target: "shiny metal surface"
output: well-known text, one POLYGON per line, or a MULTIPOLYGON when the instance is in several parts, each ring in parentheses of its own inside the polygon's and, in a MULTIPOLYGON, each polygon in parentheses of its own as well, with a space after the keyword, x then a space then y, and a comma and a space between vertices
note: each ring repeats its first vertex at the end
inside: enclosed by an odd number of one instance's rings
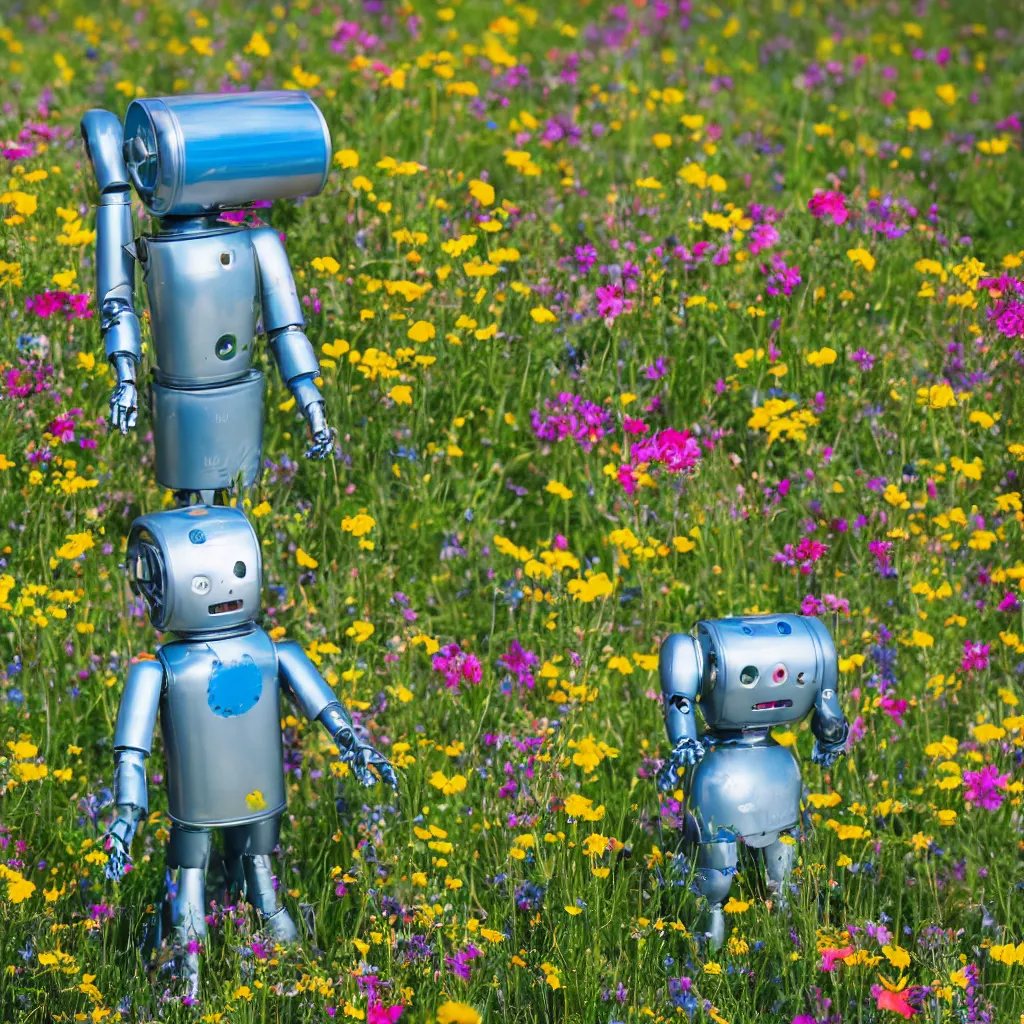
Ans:
MULTIPOLYGON (((245 515, 237 508, 201 505, 149 514, 136 519, 129 532, 127 551, 129 577, 136 592, 144 591, 154 563, 144 556, 152 551, 160 567, 159 610, 154 613, 153 600, 148 600, 155 628, 176 633, 222 631, 253 621, 259 615, 262 561, 258 539, 245 515)), ((167 678, 164 691, 171 685, 167 678)))
POLYGON ((770 739, 762 744, 713 746, 693 769, 687 787, 687 801, 706 841, 716 838, 723 829, 753 847, 765 846, 774 841, 780 833, 798 824, 801 783, 799 768, 790 751, 770 739))
POLYGON ((282 686, 309 721, 316 721, 328 706, 338 704, 338 699, 300 645, 296 641, 286 640, 276 644, 282 686))
POLYGON ((168 812, 174 823, 211 827, 246 824, 281 814, 285 799, 277 661, 272 640, 260 629, 224 640, 195 641, 186 638, 161 647, 159 654, 167 676, 160 717, 167 763, 168 812))
POLYGON ((193 390, 165 387, 155 382, 152 389, 152 411, 157 480, 163 486, 176 491, 220 490, 233 488, 240 475, 243 488, 250 486, 259 478, 262 440, 263 406, 265 380, 259 371, 252 370, 238 382, 193 390))
POLYGON ((305 323, 287 253, 277 231, 269 227, 261 227, 250 230, 251 239, 257 255, 260 278, 260 292, 263 310, 263 330, 268 333, 290 326, 304 327, 305 323))
POLYGON ((701 712, 711 730, 769 727, 802 720, 812 708, 826 667, 821 660, 820 637, 809 627, 805 617, 793 615, 767 615, 703 621, 697 624, 697 638, 702 652, 703 674, 701 689, 701 712))
POLYGON ((124 158, 134 186, 148 209, 157 216, 186 215, 241 207, 254 201, 317 195, 326 183, 331 157, 331 138, 321 111, 307 94, 297 91, 277 91, 177 96, 136 99, 128 106, 124 128, 124 158))
POLYGON ((163 668, 158 661, 145 660, 135 662, 130 666, 121 698, 113 741, 115 750, 130 748, 141 751, 147 755, 151 752, 151 746, 163 683, 163 668))
POLYGON ((145 753, 138 749, 121 749, 116 752, 113 790, 115 807, 129 806, 137 808, 144 814, 148 812, 148 791, 145 767, 145 753))
POLYGON ((697 739, 698 731, 695 711, 701 678, 701 651, 694 638, 687 634, 672 634, 664 641, 659 651, 659 671, 666 727, 670 742, 674 745, 681 739, 697 739))
POLYGON ((257 324, 260 312, 256 256, 246 229, 229 229, 216 233, 190 237, 147 236, 143 271, 149 302, 158 382, 164 386, 195 387, 234 380, 244 375, 252 364, 257 324))
POLYGON ((121 122, 113 113, 100 109, 91 109, 85 114, 80 123, 80 130, 101 194, 130 191, 130 181, 123 157, 123 130, 121 122))

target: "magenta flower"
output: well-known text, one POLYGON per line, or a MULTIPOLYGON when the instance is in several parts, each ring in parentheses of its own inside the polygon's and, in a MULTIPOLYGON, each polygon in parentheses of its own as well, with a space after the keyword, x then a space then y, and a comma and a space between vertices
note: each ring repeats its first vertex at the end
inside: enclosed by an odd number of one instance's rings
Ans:
POLYGON ((808 203, 808 209, 813 216, 817 218, 831 217, 834 224, 839 225, 845 223, 849 216, 849 212, 845 204, 845 199, 841 192, 824 191, 815 194, 808 203))
POLYGON ((785 565, 790 568, 799 568, 801 575, 810 575, 814 570, 815 564, 822 559, 829 549, 828 545, 804 536, 795 547, 792 543, 787 543, 781 552, 775 554, 774 561, 785 565))
POLYGON ((598 315, 602 318, 613 321, 620 315, 632 310, 632 302, 624 298, 623 287, 619 284, 611 284, 600 286, 595 290, 598 301, 598 315))
POLYGON ((962 672, 983 671, 989 667, 989 657, 990 645, 978 642, 964 641, 964 654, 961 665, 962 672))
POLYGON ((90 297, 89 293, 72 293, 64 291, 46 291, 26 299, 26 309, 42 319, 46 319, 57 313, 63 313, 67 320, 92 318, 93 312, 88 307, 90 297))
POLYGON ((459 693, 459 684, 464 681, 475 685, 482 680, 482 668, 475 654, 467 654, 455 643, 444 646, 432 659, 433 670, 444 674, 445 686, 455 693, 459 693))
POLYGON ((889 696, 884 696, 880 698, 880 705, 883 711, 891 717, 898 726, 903 727, 905 724, 903 716, 907 709, 909 703, 904 699, 896 699, 889 696))
POLYGON ((855 952, 853 945, 844 947, 825 949, 821 950, 822 956, 821 970, 827 972, 835 970, 837 964, 855 952))
POLYGON ((986 765, 981 770, 965 772, 963 776, 965 787, 964 799, 968 806, 978 805, 986 810, 993 811, 1000 809, 1004 798, 1000 790, 1006 790, 1010 778, 1010 774, 999 775, 997 767, 993 765, 986 765))
POLYGON ((374 1003, 368 1007, 367 1018, 367 1024, 395 1024, 399 1019, 404 1011, 404 1007, 399 1004, 395 1004, 386 1007, 381 1003, 374 1003))

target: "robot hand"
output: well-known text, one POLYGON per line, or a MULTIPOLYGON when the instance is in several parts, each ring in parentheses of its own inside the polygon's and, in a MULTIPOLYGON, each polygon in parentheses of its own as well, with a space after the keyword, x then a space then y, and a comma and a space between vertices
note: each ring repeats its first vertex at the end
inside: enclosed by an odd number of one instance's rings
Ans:
POLYGON ((137 416, 138 396, 135 382, 131 380, 124 380, 117 384, 110 399, 111 417, 111 424, 125 435, 136 426, 137 416))
POLYGON ((117 814, 104 838, 103 847, 109 851, 109 858, 105 868, 106 877, 113 881, 121 881, 131 862, 129 850, 141 816, 141 810, 130 805, 120 805, 117 809, 117 814))
POLYGON ((398 779, 396 771, 388 759, 371 746, 359 743, 351 729, 344 727, 335 732, 333 739, 339 750, 341 760, 350 766, 358 782, 365 787, 372 787, 382 780, 397 792, 398 788, 398 779))
POLYGON ((686 765, 694 765, 704 756, 705 748, 699 740, 691 738, 683 738, 676 744, 667 760, 658 774, 657 781, 660 792, 667 793, 678 787, 679 783, 678 774, 679 769, 686 765))
POLYGON ((312 443, 305 453, 307 459, 323 460, 333 452, 335 431, 327 425, 324 402, 312 402, 306 409, 306 414, 312 436, 312 443))
POLYGON ((812 762, 826 768, 832 767, 845 752, 846 741, 845 736, 840 743, 827 744, 815 738, 811 758, 812 762))

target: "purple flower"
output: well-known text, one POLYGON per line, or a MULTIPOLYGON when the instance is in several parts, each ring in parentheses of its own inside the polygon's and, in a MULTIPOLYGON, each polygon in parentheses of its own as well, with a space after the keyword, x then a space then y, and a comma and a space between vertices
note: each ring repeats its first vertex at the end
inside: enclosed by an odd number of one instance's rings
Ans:
POLYGON ((851 355, 851 359, 858 365, 863 372, 867 372, 871 370, 876 360, 875 356, 862 347, 860 347, 851 355))
POLYGON ((585 451, 590 451, 596 443, 610 431, 611 413, 595 403, 568 392, 560 392, 555 400, 545 400, 546 416, 542 417, 540 410, 532 410, 530 415, 532 428, 537 438, 547 441, 556 442, 571 438, 585 451))
POLYGON ((518 639, 513 639, 507 653, 498 660, 498 665, 514 676, 517 684, 528 689, 534 689, 535 682, 532 670, 539 664, 539 658, 534 652, 524 649, 518 639))
POLYGON ((595 248, 592 244, 588 243, 582 246, 577 246, 574 251, 574 258, 577 264, 577 272, 581 274, 586 274, 596 262, 597 258, 597 252, 595 248))
POLYGON ((783 295, 790 296, 795 288, 803 281, 798 267, 789 267, 783 257, 777 254, 772 258, 771 269, 764 265, 760 266, 761 272, 767 276, 766 290, 768 294, 774 296, 783 295))

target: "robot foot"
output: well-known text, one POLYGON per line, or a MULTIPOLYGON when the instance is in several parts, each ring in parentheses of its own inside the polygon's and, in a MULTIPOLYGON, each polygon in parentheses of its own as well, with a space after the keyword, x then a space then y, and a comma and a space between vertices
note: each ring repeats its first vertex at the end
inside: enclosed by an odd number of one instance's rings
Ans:
POLYGON ((724 838, 716 841, 701 843, 698 849, 697 860, 696 886, 707 901, 709 908, 703 930, 713 949, 721 948, 725 938, 725 921, 722 907, 729 894, 737 864, 737 845, 733 838, 724 838))
POLYGON ((298 942, 299 934, 296 926, 285 907, 281 907, 276 911, 268 916, 262 916, 262 922, 264 926, 277 942, 284 944, 298 942))
POLYGON ((184 984, 186 995, 190 1000, 198 1001, 200 984, 199 971, 199 953, 186 951, 178 958, 177 971, 184 984))

